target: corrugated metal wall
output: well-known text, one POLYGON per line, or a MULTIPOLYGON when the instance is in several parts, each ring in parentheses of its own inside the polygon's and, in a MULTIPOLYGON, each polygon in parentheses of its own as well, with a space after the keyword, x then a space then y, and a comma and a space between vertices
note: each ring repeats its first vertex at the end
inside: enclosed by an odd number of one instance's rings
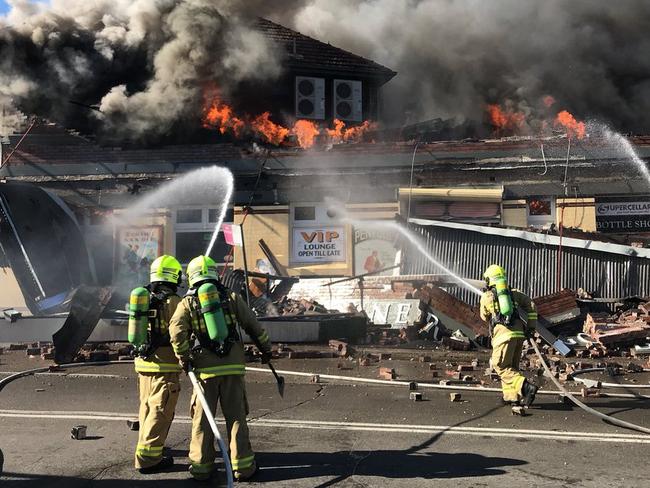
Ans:
MULTIPOLYGON (((415 226, 411 229, 421 236, 432 256, 463 277, 481 280, 484 269, 491 264, 501 264, 506 268, 511 285, 534 297, 556 292, 557 246, 541 245, 522 239, 486 234, 465 230, 431 226, 415 226)), ((621 297, 633 295, 650 296, 650 259, 640 258, 583 249, 562 247, 562 288, 583 289, 597 294, 601 297, 621 297)), ((405 252, 403 274, 424 274, 441 272, 417 251, 405 252)), ((448 290, 468 303, 476 304, 479 298, 471 292, 459 288, 448 290)))

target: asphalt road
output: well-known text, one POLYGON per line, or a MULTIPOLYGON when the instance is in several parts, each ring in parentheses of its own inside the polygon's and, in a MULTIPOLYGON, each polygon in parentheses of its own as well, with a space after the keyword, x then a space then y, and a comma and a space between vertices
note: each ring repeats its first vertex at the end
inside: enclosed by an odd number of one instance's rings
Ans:
MULTIPOLYGON (((602 487, 647 486, 646 451, 650 436, 615 428, 578 410, 559 404, 553 396, 541 397, 526 418, 512 416, 493 393, 462 393, 463 402, 451 403, 445 391, 425 391, 425 402, 410 402, 406 388, 335 384, 311 384, 306 381, 288 377, 285 398, 280 400, 270 374, 251 373, 247 374, 252 442, 262 471, 250 486, 306 487, 398 487, 571 486, 602 487)), ((41 486, 75 488, 152 487, 160 488, 198 485, 188 478, 189 406, 190 383, 186 380, 167 445, 177 463, 169 473, 142 476, 131 467, 137 434, 128 430, 125 419, 134 418, 137 407, 136 379, 130 364, 98 368, 80 368, 66 375, 41 375, 18 380, 0 392, 0 444, 5 460, 0 486, 10 488, 41 486), (69 438, 72 425, 87 424, 89 438, 80 442, 69 438)), ((620 418, 641 424, 649 424, 646 413, 650 402, 592 399, 588 404, 620 418)), ((315 363, 305 360, 281 364, 301 369, 313 367, 315 363)), ((220 478, 213 480, 214 487, 224 480, 220 478)))

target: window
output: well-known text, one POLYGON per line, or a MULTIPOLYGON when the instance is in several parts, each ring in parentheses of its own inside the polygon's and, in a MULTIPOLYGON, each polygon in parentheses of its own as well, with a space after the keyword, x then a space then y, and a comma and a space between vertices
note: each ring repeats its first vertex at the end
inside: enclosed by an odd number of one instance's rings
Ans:
MULTIPOLYGON (((219 217, 219 209, 210 208, 208 211, 208 223, 216 223, 219 217)), ((227 209, 224 218, 224 222, 232 222, 234 217, 234 213, 233 209, 227 209)))
MULTIPOLYGON (((220 215, 220 209, 204 207, 202 208, 180 208, 175 210, 174 217, 175 226, 174 231, 174 255, 185 266, 192 258, 205 253, 212 237, 215 225, 220 215)), ((223 232, 220 231, 209 255, 219 264, 223 265, 231 247, 225 243, 223 232)), ((234 214, 232 209, 228 209, 224 218, 224 223, 232 223, 234 214)))
POLYGON ((178 209, 176 215, 176 223, 184 224, 197 223, 202 223, 202 209, 178 209))
POLYGON ((303 206, 301 207, 295 207, 294 212, 294 221, 312 221, 316 219, 316 206, 303 206))
POLYGON ((555 222, 555 202, 553 198, 547 197, 530 197, 527 202, 527 217, 528 225, 536 227, 547 227, 555 222))

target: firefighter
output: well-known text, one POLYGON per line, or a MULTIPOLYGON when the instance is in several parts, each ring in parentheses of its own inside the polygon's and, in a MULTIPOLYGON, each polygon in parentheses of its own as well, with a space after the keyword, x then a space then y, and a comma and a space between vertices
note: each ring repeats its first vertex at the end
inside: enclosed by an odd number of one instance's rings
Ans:
MULTIPOLYGON (((208 403, 214 414, 219 401, 226 421, 230 457, 234 479, 243 480, 251 478, 257 470, 254 453, 250 443, 246 416, 249 412, 244 381, 245 359, 240 327, 251 337, 257 338, 261 347, 262 361, 266 363, 270 360, 271 347, 267 333, 262 329, 254 315, 240 296, 224 287, 219 280, 216 263, 208 256, 198 256, 188 264, 187 273, 190 290, 180 303, 170 323, 171 344, 182 368, 188 372, 190 363, 202 386, 208 403)), ((205 417, 200 403, 194 393, 191 402, 192 430, 189 455, 191 476, 198 480, 207 480, 215 469, 216 452, 214 445, 214 435, 205 417)))
POLYGON ((534 400, 538 387, 528 381, 519 369, 519 364, 524 342, 534 332, 537 320, 537 314, 534 304, 530 298, 517 290, 511 289, 508 285, 505 271, 500 265, 490 265, 483 275, 488 289, 483 294, 480 301, 480 314, 482 319, 489 323, 490 327, 493 352, 491 358, 492 366, 500 377, 503 395, 504 404, 530 406, 534 400))
POLYGON ((154 260, 150 267, 150 284, 146 287, 133 290, 130 301, 129 339, 135 346, 135 369, 138 373, 140 402, 139 417, 139 435, 135 455, 135 467, 143 474, 159 472, 173 465, 173 457, 163 456, 163 449, 168 432, 172 422, 180 390, 180 374, 182 370, 175 357, 170 341, 168 328, 170 320, 180 301, 177 288, 181 281, 182 267, 175 257, 164 255, 154 260))

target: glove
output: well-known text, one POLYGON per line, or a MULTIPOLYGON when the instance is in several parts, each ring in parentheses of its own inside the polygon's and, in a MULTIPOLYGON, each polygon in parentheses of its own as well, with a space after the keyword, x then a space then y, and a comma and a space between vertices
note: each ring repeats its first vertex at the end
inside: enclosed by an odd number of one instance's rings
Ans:
POLYGON ((183 358, 182 358, 178 360, 180 366, 185 373, 188 374, 190 367, 190 363, 189 359, 183 358))
POLYGON ((261 360, 262 364, 268 364, 272 358, 272 353, 269 351, 262 351, 261 356, 261 360))

